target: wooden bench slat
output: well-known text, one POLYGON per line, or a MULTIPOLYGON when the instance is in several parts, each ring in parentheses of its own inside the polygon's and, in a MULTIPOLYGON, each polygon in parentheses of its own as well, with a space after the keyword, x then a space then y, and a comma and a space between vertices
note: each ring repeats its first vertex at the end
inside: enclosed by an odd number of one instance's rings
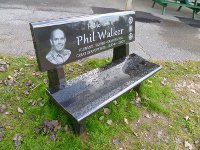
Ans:
POLYGON ((189 4, 191 3, 186 4, 178 2, 165 0, 152 0, 159 4, 163 4, 166 5, 170 4, 173 5, 182 6, 194 8, 200 8, 200 6, 197 5, 196 7, 194 4, 189 4))
POLYGON ((55 89, 48 89, 48 93, 57 104, 59 105, 75 119, 80 122, 90 115, 104 106, 124 93, 137 85, 161 69, 161 66, 149 62, 135 54, 130 55, 122 59, 112 62, 113 63, 102 68, 96 69, 75 78, 66 82, 66 85, 64 89, 56 91, 55 89))
POLYGON ((200 5, 196 2, 188 3, 184 3, 177 0, 176 1, 164 0, 153 0, 153 6, 151 7, 154 7, 155 3, 160 4, 162 6, 163 6, 162 14, 164 14, 165 10, 165 6, 166 7, 169 5, 179 6, 178 10, 176 11, 181 11, 179 10, 183 7, 186 7, 192 9, 193 11, 192 17, 194 20, 195 16, 195 12, 197 14, 200 10, 200 5))

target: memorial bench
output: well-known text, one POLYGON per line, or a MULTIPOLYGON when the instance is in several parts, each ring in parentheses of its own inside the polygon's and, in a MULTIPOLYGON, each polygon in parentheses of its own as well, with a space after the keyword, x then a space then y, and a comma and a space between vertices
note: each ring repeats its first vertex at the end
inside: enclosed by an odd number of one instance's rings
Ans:
POLYGON ((163 5, 162 14, 164 14, 166 7, 169 5, 179 6, 178 10, 179 12, 182 7, 186 7, 192 9, 193 11, 192 17, 194 20, 195 16, 195 13, 196 15, 199 11, 200 10, 200 6, 197 2, 197 0, 194 1, 196 2, 191 2, 191 3, 187 0, 179 1, 181 0, 153 0, 153 2, 152 9, 155 5, 155 3, 160 4, 162 7, 163 5))
POLYGON ((47 92, 51 99, 55 102, 69 114, 74 131, 79 134, 84 131, 84 120, 89 116, 109 103, 130 89, 139 87, 140 83, 161 69, 161 66, 149 62, 135 54, 129 54, 129 44, 127 43, 134 41, 135 37, 135 13, 132 11, 124 11, 122 12, 110 13, 106 14, 81 17, 77 17, 31 23, 30 24, 35 50, 38 64, 40 71, 47 71, 48 75, 49 86, 47 92), (63 65, 67 64, 112 48, 113 48, 113 58, 111 63, 103 67, 92 70, 70 80, 66 80, 63 65), (56 57, 57 55, 50 57, 51 52, 50 51, 62 49, 64 45, 67 49, 63 50, 66 55, 62 56, 63 62, 56 57), (56 41, 58 44, 60 39, 60 45, 56 45, 56 41))

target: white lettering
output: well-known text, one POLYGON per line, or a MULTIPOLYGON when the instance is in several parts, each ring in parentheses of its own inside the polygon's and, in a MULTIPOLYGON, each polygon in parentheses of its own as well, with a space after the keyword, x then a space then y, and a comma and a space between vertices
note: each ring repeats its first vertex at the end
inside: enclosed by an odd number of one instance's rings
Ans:
POLYGON ((100 40, 105 38, 106 33, 107 33, 105 29, 105 32, 100 32, 102 33, 97 32, 99 36, 99 38, 100 40))
POLYGON ((78 41, 78 45, 80 45, 80 41, 82 41, 82 36, 77 36, 79 37, 76 37, 78 41))

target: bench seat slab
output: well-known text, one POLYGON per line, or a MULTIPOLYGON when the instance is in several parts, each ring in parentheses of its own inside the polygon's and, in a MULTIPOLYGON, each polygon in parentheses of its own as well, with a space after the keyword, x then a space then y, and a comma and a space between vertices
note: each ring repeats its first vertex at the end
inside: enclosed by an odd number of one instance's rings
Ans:
POLYGON ((67 81, 65 86, 61 89, 55 89, 57 88, 47 90, 47 92, 51 98, 78 122, 82 121, 87 117, 98 110, 103 107, 107 104, 116 99, 116 98, 132 88, 136 87, 138 85, 143 81, 161 69, 161 66, 149 62, 135 54, 132 54, 128 56, 113 62, 109 64, 104 67, 93 70, 77 77, 67 81))

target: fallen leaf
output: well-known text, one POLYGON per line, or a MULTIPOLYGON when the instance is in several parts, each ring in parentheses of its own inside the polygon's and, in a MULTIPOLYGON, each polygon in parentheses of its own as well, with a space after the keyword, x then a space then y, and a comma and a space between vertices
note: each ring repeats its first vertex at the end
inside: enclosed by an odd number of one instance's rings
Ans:
POLYGON ((7 86, 13 86, 17 84, 16 80, 11 76, 9 75, 8 77, 3 80, 3 83, 7 86))
POLYGON ((61 130, 61 125, 58 125, 54 127, 54 130, 55 132, 59 130, 60 128, 61 130))
POLYGON ((25 69, 22 68, 20 68, 19 71, 21 72, 25 69))
POLYGON ((41 74, 40 72, 33 72, 32 75, 37 77, 38 76, 42 75, 41 74))
POLYGON ((124 118, 124 122, 127 124, 129 124, 128 119, 124 118))
POLYGON ((27 67, 30 67, 34 65, 32 64, 23 64, 27 67))
POLYGON ((50 121, 45 121, 44 124, 44 130, 46 127, 48 133, 48 130, 53 130, 54 127, 53 126, 50 121))
POLYGON ((24 93, 27 95, 29 94, 29 90, 27 88, 24 93))
POLYGON ((70 66, 68 69, 70 71, 74 71, 74 68, 70 66))
POLYGON ((80 72, 83 70, 78 68, 77 71, 80 72))
POLYGON ((9 112, 5 112, 5 115, 9 115, 11 113, 9 112))
POLYGON ((137 107, 141 107, 141 99, 138 93, 139 92, 136 92, 135 101, 134 102, 137 107))
POLYGON ((175 139, 177 144, 181 144, 182 143, 180 139, 181 138, 177 138, 175 139))
POLYGON ((133 131, 133 133, 137 138, 138 136, 138 134, 137 133, 133 131))
POLYGON ((194 77, 200 78, 200 74, 195 74, 194 77))
POLYGON ((157 113, 153 113, 153 117, 157 117, 159 115, 157 113))
POLYGON ((167 79, 165 78, 163 78, 162 82, 161 80, 161 85, 164 86, 168 85, 167 84, 167 79))
POLYGON ((0 132, 4 131, 5 129, 3 125, 1 123, 0 125, 0 132))
POLYGON ((190 111, 191 113, 195 113, 195 111, 191 109, 190 111))
POLYGON ((110 114, 110 110, 107 108, 103 108, 105 114, 108 115, 110 114))
POLYGON ((45 121, 44 124, 44 128, 47 128, 47 133, 49 129, 51 131, 55 131, 55 132, 59 130, 61 127, 61 126, 58 121, 59 120, 54 120, 50 121, 45 121))
POLYGON ((29 80, 26 82, 26 86, 32 86, 33 85, 33 81, 29 80))
POLYGON ((157 137, 160 139, 162 136, 162 131, 158 131, 157 133, 157 137))
POLYGON ((16 134, 15 135, 13 139, 15 143, 15 146, 18 148, 21 144, 22 138, 20 134, 18 133, 16 134))
POLYGON ((9 67, 8 63, 0 59, 0 72, 5 72, 8 67, 9 67))
POLYGON ((0 133, 0 141, 4 140, 3 139, 3 135, 4 134, 0 133))
POLYGON ((17 95, 16 99, 19 100, 22 98, 18 96, 17 95))
POLYGON ((64 131, 67 132, 68 130, 68 126, 67 124, 64 128, 64 131))
POLYGON ((6 68, 2 66, 0 66, 0 72, 5 72, 6 70, 6 68))
POLYGON ((8 79, 13 81, 15 79, 13 77, 9 75, 7 78, 8 78, 8 79))
POLYGON ((104 116, 100 116, 99 119, 101 122, 104 118, 104 116))
POLYGON ((152 81, 151 80, 147 80, 148 83, 152 84, 152 81))
POLYGON ((37 134, 41 133, 40 132, 40 129, 38 128, 34 128, 34 132, 37 134))
POLYGON ((190 118, 189 116, 185 116, 184 118, 187 122, 190 118))
POLYGON ((42 130, 43 128, 43 133, 46 134, 47 134, 49 130, 48 129, 47 127, 43 127, 42 130))
POLYGON ((118 103, 116 100, 114 101, 113 102, 117 107, 118 103))
POLYGON ((6 65, 7 63, 1 59, 0 60, 0 65, 6 65))
POLYGON ((189 148, 187 149, 192 150, 192 145, 187 141, 185 141, 184 144, 185 148, 189 148))
POLYGON ((119 145, 120 144, 120 140, 117 138, 118 139, 113 139, 112 142, 114 145, 119 145))
POLYGON ((22 114, 24 113, 22 109, 19 107, 17 107, 17 111, 22 114))
POLYGON ((194 143, 196 145, 198 145, 200 142, 199 140, 195 140, 194 143))
POLYGON ((164 137, 163 141, 168 144, 169 142, 169 138, 170 140, 169 136, 165 137, 164 137))
POLYGON ((48 80, 46 79, 45 79, 42 81, 46 84, 48 84, 48 80))
POLYGON ((27 102, 33 106, 37 104, 37 101, 35 100, 31 100, 33 99, 30 100, 27 102))
POLYGON ((77 62, 77 66, 78 64, 81 68, 83 65, 81 62, 77 62))
POLYGON ((15 69, 14 71, 14 75, 12 75, 16 78, 18 78, 21 73, 19 70, 15 69))
POLYGON ((0 113, 2 113, 7 109, 6 104, 5 106, 4 104, 0 106, 0 113))
POLYGON ((37 57, 33 56, 27 57, 31 60, 33 60, 37 57))
POLYGON ((44 98, 38 98, 37 101, 40 101, 44 98))
POLYGON ((169 68, 172 70, 175 70, 175 67, 173 66, 169 68))
POLYGON ((83 132, 82 134, 81 132, 80 138, 81 140, 88 141, 90 137, 90 134, 87 132, 83 132))
POLYGON ((195 89, 190 89, 191 92, 195 94, 197 93, 195 89))
POLYGON ((59 125, 59 124, 58 120, 52 120, 50 123, 55 127, 59 125))
POLYGON ((109 125, 112 125, 113 121, 112 123, 112 120, 107 120, 107 122, 105 122, 109 125))
POLYGON ((146 114, 145 117, 149 119, 151 118, 149 114, 146 114))
POLYGON ((42 107, 46 104, 40 103, 39 102, 39 106, 42 107))
POLYGON ((50 136, 50 140, 55 141, 56 139, 56 132, 51 132, 50 136))

